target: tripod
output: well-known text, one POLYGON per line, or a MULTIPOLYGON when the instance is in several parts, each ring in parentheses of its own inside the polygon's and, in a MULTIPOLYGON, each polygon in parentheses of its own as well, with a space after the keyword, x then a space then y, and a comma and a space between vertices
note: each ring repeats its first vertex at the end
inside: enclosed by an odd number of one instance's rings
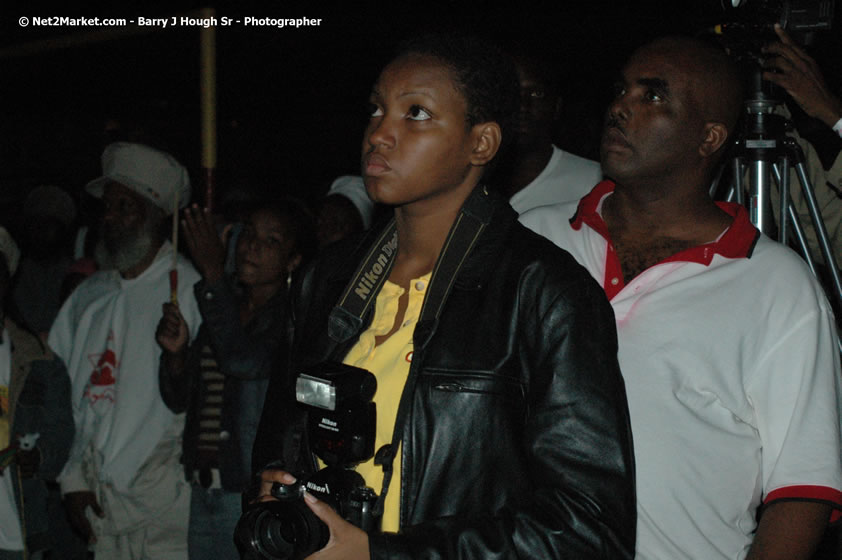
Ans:
MULTIPOLYGON (((785 118, 772 112, 781 102, 765 91, 758 77, 755 95, 745 103, 747 114, 739 135, 734 144, 734 156, 731 162, 732 183, 725 200, 734 201, 746 206, 746 192, 751 221, 762 233, 784 244, 793 241, 815 277, 820 279, 814 256, 809 246, 803 225, 790 194, 790 169, 794 169, 809 212, 810 219, 829 278, 829 283, 822 282, 829 300, 836 302, 837 309, 842 309, 842 277, 830 243, 826 227, 820 213, 814 189, 807 172, 803 150, 787 132, 792 124, 785 118), (779 224, 775 223, 773 211, 772 190, 773 179, 777 187, 779 224), (747 172, 747 185, 742 184, 747 172)), ((724 167, 723 165, 711 188, 711 197, 716 194, 724 167)), ((842 353, 842 341, 837 331, 837 347, 842 353)))

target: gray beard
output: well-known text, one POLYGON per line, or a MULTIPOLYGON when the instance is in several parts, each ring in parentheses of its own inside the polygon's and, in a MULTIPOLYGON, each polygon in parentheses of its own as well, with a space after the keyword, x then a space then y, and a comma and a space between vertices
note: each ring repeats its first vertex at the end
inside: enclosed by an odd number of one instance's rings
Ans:
POLYGON ((108 243, 101 236, 95 247, 94 254, 95 261, 101 270, 115 269, 121 272, 125 272, 140 263, 149 253, 153 247, 154 241, 152 233, 142 227, 139 231, 108 243))

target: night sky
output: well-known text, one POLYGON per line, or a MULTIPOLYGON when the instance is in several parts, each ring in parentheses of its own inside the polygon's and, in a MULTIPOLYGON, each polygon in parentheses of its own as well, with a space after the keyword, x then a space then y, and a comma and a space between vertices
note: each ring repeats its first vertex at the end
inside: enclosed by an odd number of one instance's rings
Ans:
MULTIPOLYGON (((600 120, 613 79, 625 58, 637 46, 660 34, 696 32, 726 18, 717 1, 677 0, 673 2, 512 2, 506 9, 493 8, 491 2, 385 3, 347 2, 343 4, 274 2, 253 9, 216 7, 216 18, 322 18, 320 26, 301 28, 235 25, 217 28, 218 178, 220 189, 242 186, 295 194, 311 201, 324 193, 333 177, 356 172, 369 88, 397 42, 408 35, 426 30, 462 29, 488 36, 507 48, 518 43, 556 61, 565 91, 565 127, 558 143, 572 151, 588 151, 587 144, 571 141, 570 134, 600 120)), ((131 136, 166 148, 187 165, 197 183, 200 163, 198 27, 177 26, 155 31, 129 24, 124 35, 112 34, 107 41, 88 41, 92 33, 105 28, 19 26, 20 17, 71 16, 138 18, 179 16, 203 6, 197 3, 169 2, 166 7, 75 9, 2 8, 0 19, 0 100, 0 200, 3 220, 13 219, 20 199, 34 185, 52 183, 76 193, 98 173, 106 120, 115 118, 131 136)), ((815 51, 831 83, 838 87, 842 72, 838 8, 834 31, 821 33, 815 51)))

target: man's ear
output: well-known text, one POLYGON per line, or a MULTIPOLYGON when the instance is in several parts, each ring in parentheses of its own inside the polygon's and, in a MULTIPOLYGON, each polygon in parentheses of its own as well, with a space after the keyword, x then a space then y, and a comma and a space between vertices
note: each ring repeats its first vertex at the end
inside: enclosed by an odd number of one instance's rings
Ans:
POLYGON ((496 154, 500 147, 502 139, 502 132, 498 123, 491 121, 474 125, 472 132, 474 143, 470 161, 473 166, 483 166, 489 163, 496 154))
POLYGON ((702 142, 699 148, 700 155, 704 157, 708 157, 718 151, 727 140, 729 131, 725 124, 717 122, 707 122, 704 127, 704 134, 702 142))

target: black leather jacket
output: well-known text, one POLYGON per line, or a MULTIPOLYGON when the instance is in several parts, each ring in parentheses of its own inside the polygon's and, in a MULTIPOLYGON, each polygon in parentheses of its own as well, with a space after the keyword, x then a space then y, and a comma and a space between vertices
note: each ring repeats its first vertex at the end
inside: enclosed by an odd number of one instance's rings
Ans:
MULTIPOLYGON (((370 535, 371 558, 527 558, 614 559, 633 558, 636 520, 632 444, 625 393, 616 357, 617 343, 612 310, 599 286, 570 255, 518 223, 516 214, 504 200, 495 200, 488 225, 463 265, 436 324, 416 326, 412 368, 418 368, 417 384, 403 432, 400 489, 400 533, 370 535)), ((294 300, 296 328, 290 373, 327 359, 341 361, 371 320, 371 314, 341 343, 328 336, 327 318, 371 242, 371 234, 354 248, 340 244, 321 256, 305 275, 294 300)), ((259 469, 270 463, 293 472, 312 472, 316 466, 302 430, 305 413, 295 405, 292 376, 271 381, 254 450, 253 465, 259 469)))

